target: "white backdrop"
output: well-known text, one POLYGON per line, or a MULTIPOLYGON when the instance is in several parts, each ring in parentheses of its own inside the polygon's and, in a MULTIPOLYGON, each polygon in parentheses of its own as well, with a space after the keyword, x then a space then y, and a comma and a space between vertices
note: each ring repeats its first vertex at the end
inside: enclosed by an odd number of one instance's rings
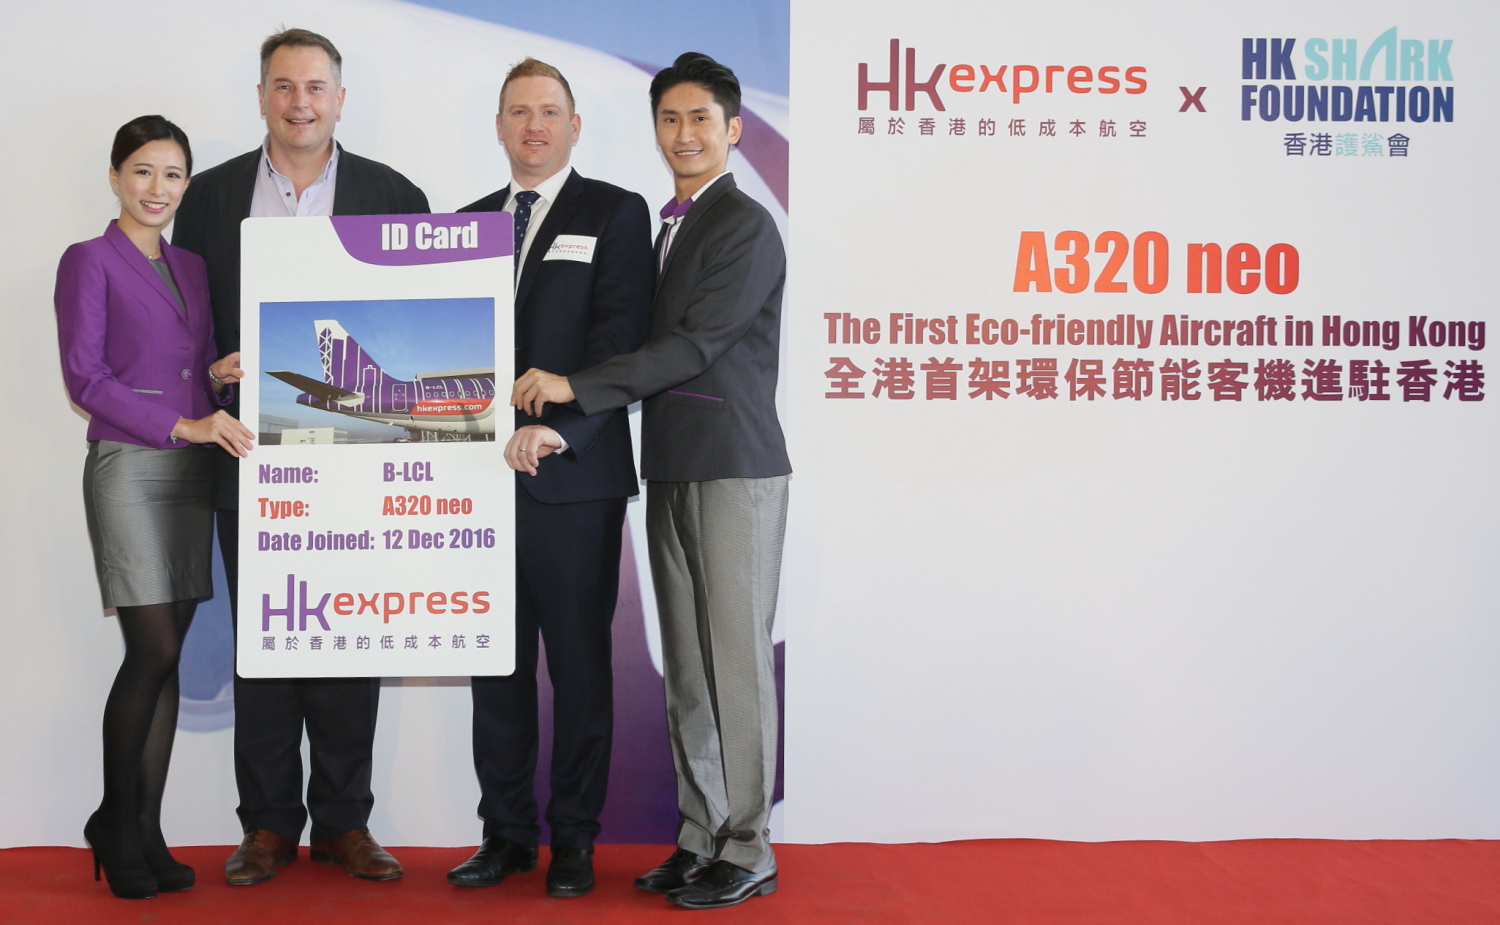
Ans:
POLYGON ((1075 839, 1297 837, 1364 838, 1500 837, 1500 695, 1495 466, 1499 401, 1444 401, 1441 375, 1430 403, 1277 401, 1213 401, 1113 400, 1055 400, 967 398, 965 368, 957 400, 911 399, 826 400, 832 359, 845 356, 869 373, 880 358, 987 360, 1026 360, 1119 359, 1247 360, 1281 357, 1303 360, 1486 360, 1494 350, 1407 348, 1406 316, 1493 321, 1497 130, 1496 7, 1469 3, 1268 2, 1234 7, 1196 3, 987 4, 944 0, 929 4, 793 5, 794 260, 789 400, 796 469, 788 577, 787 839, 894 841, 1005 836, 1075 839), (1135 347, 830 344, 825 314, 940 316, 1109 318, 1222 317, 1402 319, 1402 349, 1323 347, 1135 347), (1242 38, 1295 38, 1295 82, 1305 84, 1307 38, 1358 39, 1360 57, 1391 26, 1403 40, 1451 39, 1452 81, 1386 79, 1379 58, 1368 84, 1454 87, 1452 123, 1240 121, 1240 79, 1242 38), (1172 284, 1159 295, 1012 291, 1020 232, 1161 232, 1172 245, 1172 284), (941 113, 921 94, 898 114, 878 92, 858 110, 858 64, 885 81, 893 37, 925 81, 937 65, 1008 66, 1004 86, 1014 91, 1015 65, 1145 66, 1145 94, 1067 93, 1059 70, 1053 93, 958 92, 940 75, 941 113), (1294 243, 1301 256, 1300 286, 1290 295, 1186 293, 1186 243, 1294 243), (1286 155, 1289 132, 1379 133, 1379 154, 1286 155), (1410 139, 1406 160, 1384 153, 1396 132, 1410 139), (1200 114, 1177 88, 1208 87, 1200 114))
MULTIPOLYGON (((784 384, 795 469, 782 607, 789 631, 786 839, 895 841, 958 838, 1500 837, 1496 583, 1495 400, 1411 402, 1228 402, 1031 401, 827 401, 829 358, 991 359, 1072 358, 1286 358, 1484 360, 1491 351, 1296 349, 830 345, 823 313, 1091 317, 1229 316, 1490 319, 1486 269, 1496 242, 1496 13, 1467 3, 1274 3, 1224 10, 1177 2, 1068 8, 950 2, 848 7, 808 0, 793 6, 794 236, 784 384), (1284 133, 1358 127, 1239 121, 1240 39, 1297 36, 1320 36, 1369 42, 1393 25, 1409 39, 1453 39, 1454 123, 1398 126, 1412 141, 1408 159, 1283 156, 1284 133), (942 94, 950 111, 905 113, 938 119, 934 136, 857 135, 858 117, 891 117, 878 93, 869 112, 857 111, 856 65, 884 77, 890 38, 917 49, 922 78, 938 63, 1146 66, 1149 91, 1129 98, 942 94), (1174 246, 1173 285, 1157 296, 1012 292, 1020 231, 1162 232, 1174 246), (1185 295, 1180 249, 1189 241, 1294 243, 1302 257, 1301 285, 1292 295, 1185 295), (1147 121, 1146 138, 1038 138, 1046 119, 1147 121), (1179 86, 1207 86, 1205 113, 1181 112, 1179 86), (1026 118, 1030 135, 1008 136, 1009 119, 1026 118), (970 134, 943 134, 960 115, 970 134)), ((111 130, 140 112, 161 111, 186 126, 204 167, 251 148, 263 134, 254 105, 257 42, 283 22, 327 32, 346 54, 344 144, 408 173, 441 211, 462 205, 506 180, 491 121, 503 68, 526 53, 558 63, 573 80, 585 126, 575 165, 660 203, 670 192, 645 119, 645 74, 608 55, 387 0, 215 5, 168 3, 143 12, 92 0, 13 9, 1 46, 13 221, 2 231, 0 384, 28 406, 0 468, 0 575, 6 643, 0 651, 0 788, 10 795, 0 845, 72 844, 99 787, 97 721, 120 645, 99 612, 78 491, 84 422, 69 411, 57 368, 50 296, 56 258, 68 243, 97 234, 117 209, 103 176, 111 130)), ((471 844, 476 837, 466 689, 452 682, 413 682, 386 690, 377 744, 374 830, 385 844, 471 844)), ((173 844, 230 843, 237 833, 228 731, 179 735, 165 823, 173 844)))
MULTIPOLYGON (((507 183, 508 171, 493 132, 499 85, 508 67, 528 54, 553 63, 570 78, 584 126, 571 162, 580 172, 642 193, 653 208, 671 196, 670 176, 654 149, 647 91, 650 75, 620 58, 559 41, 391 0, 315 0, 211 4, 168 2, 143 11, 100 0, 65 0, 6 9, 7 28, 0 37, 0 78, 24 90, 0 103, 5 124, 31 127, 31 136, 6 156, 15 221, 0 231, 6 258, 0 265, 0 385, 30 407, 0 468, 0 624, 6 633, 0 663, 0 791, 8 794, 0 845, 81 844, 81 824, 99 794, 99 716, 121 652, 115 622, 101 618, 79 493, 86 421, 70 409, 59 372, 51 300, 57 260, 68 244, 100 234, 119 209, 105 178, 113 130, 133 116, 159 111, 187 129, 199 170, 257 146, 264 134, 255 99, 259 43, 284 24, 322 31, 341 49, 348 95, 336 137, 351 151, 389 163, 424 189, 435 212, 455 209, 507 183)), ((464 845, 478 841, 467 681, 409 679, 385 688, 376 745, 373 830, 385 845, 464 845)), ((238 841, 230 730, 178 733, 163 827, 172 844, 225 844, 238 841)), ((785 221, 785 212, 742 157, 732 156, 737 181, 785 221)), ((759 116, 786 132, 785 98, 747 93, 759 116)), ((630 513, 635 538, 643 535, 640 503, 630 513)), ((655 624, 646 580, 648 636, 655 624)))

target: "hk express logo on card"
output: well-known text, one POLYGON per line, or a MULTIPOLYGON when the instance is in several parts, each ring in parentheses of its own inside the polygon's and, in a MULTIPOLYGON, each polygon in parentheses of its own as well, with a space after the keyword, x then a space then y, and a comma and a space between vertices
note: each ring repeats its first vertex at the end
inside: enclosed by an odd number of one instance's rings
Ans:
POLYGON ((278 625, 284 621, 287 633, 308 631, 310 618, 315 622, 314 629, 333 632, 331 618, 350 617, 356 622, 379 619, 381 623, 389 624, 393 616, 405 615, 410 616, 483 615, 490 611, 489 591, 401 591, 309 592, 309 582, 289 572, 285 579, 285 588, 262 594, 262 632, 272 632, 273 618, 278 625))

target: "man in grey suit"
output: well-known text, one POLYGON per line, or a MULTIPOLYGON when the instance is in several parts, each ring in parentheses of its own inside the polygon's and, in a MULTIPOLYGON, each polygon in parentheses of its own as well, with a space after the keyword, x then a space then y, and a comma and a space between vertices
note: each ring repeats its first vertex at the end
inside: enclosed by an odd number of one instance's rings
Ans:
POLYGON ((777 710, 771 632, 777 598, 790 466, 774 404, 786 252, 768 211, 738 189, 727 169, 728 152, 741 133, 739 84, 732 71, 703 54, 684 53, 650 85, 657 142, 674 175, 675 197, 661 211, 663 225, 656 243, 658 274, 648 345, 564 378, 533 368, 516 381, 511 403, 539 415, 546 403, 570 403, 591 415, 643 400, 642 473, 648 481, 648 541, 661 625, 668 717, 678 783, 678 848, 666 862, 637 880, 636 885, 688 908, 717 908, 775 891, 778 873, 767 833, 776 762, 777 710))

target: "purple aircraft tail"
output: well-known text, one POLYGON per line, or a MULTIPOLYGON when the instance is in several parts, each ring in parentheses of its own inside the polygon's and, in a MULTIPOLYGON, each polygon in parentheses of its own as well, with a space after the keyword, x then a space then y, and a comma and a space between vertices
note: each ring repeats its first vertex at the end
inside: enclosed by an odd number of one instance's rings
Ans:
POLYGON ((369 396, 380 394, 381 387, 388 383, 399 381, 385 373, 378 363, 366 353, 337 320, 315 320, 314 324, 320 355, 323 375, 325 383, 336 388, 369 396))

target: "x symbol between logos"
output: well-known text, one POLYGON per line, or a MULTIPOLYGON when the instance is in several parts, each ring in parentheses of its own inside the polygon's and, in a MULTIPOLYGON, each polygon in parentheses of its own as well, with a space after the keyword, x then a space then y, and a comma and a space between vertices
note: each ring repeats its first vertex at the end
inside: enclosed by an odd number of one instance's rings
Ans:
POLYGON ((1207 87, 1200 87, 1194 92, 1190 92, 1186 86, 1180 86, 1180 90, 1184 98, 1184 102, 1179 109, 1179 113, 1187 111, 1190 106, 1196 107, 1199 112, 1206 112, 1206 111, 1201 99, 1207 87))

